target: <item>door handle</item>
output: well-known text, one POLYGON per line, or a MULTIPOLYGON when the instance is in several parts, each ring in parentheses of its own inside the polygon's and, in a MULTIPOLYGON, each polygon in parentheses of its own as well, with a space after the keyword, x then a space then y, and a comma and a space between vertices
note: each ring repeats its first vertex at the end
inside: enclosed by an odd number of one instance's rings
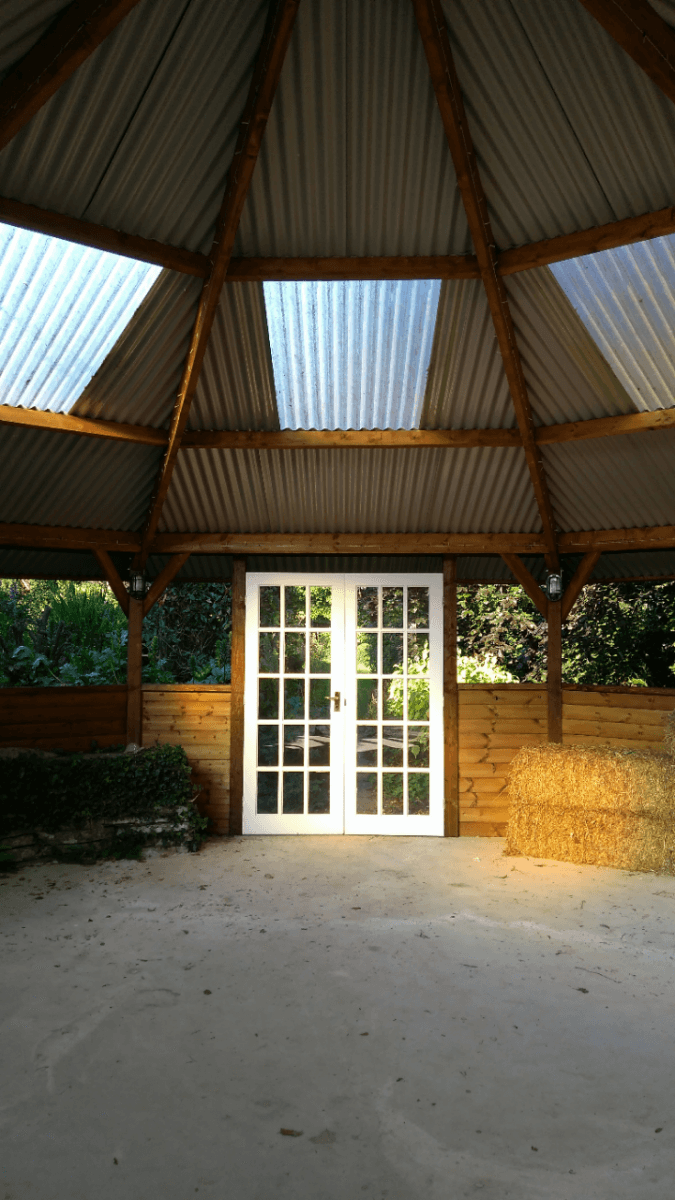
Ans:
POLYGON ((332 697, 330 697, 334 705, 334 712, 339 712, 341 703, 341 695, 339 691, 336 691, 332 697))

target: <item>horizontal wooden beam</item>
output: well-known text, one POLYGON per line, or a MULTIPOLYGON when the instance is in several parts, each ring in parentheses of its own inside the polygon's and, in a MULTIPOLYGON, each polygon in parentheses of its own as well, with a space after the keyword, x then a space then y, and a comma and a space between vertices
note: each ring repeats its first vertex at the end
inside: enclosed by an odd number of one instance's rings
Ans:
POLYGON ((545 548, 541 534, 516 534, 336 533, 287 534, 283 533, 164 533, 156 536, 151 553, 256 554, 384 554, 441 555, 447 553, 482 554, 497 554, 502 551, 518 553, 543 553, 545 548))
MULTIPOLYGON (((360 447, 365 448, 437 447, 444 448, 508 448, 522 445, 518 428, 511 429, 317 430, 248 431, 208 430, 189 431, 183 435, 181 449, 241 449, 245 450, 360 447)), ((167 431, 150 427, 77 417, 73 415, 0 405, 0 424, 22 426, 165 448, 168 438, 167 431)), ((675 407, 651 412, 641 412, 535 428, 535 441, 541 445, 631 434, 675 427, 675 407)))
POLYGON ((576 553, 597 550, 608 551, 675 548, 675 525, 670 526, 618 529, 595 531, 572 532, 560 534, 559 541, 561 553, 576 553))
POLYGON ((675 427, 675 407, 646 412, 637 412, 609 417, 538 427, 535 434, 537 443, 541 445, 632 434, 675 427))
POLYGON ((138 444, 162 447, 166 446, 168 435, 166 431, 155 428, 82 418, 73 415, 0 405, 0 424, 36 428, 91 437, 100 437, 138 444))
MULTIPOLYGON (((151 554, 334 554, 403 554, 418 555, 467 554, 471 555, 544 554, 546 545, 540 533, 289 533, 211 533, 187 532, 157 534, 151 547, 151 554)), ((36 548, 104 550, 134 553, 140 549, 140 535, 132 532, 6 523, 0 525, 0 546, 30 546, 36 548)), ((591 550, 606 551, 675 548, 675 526, 560 533, 560 552, 565 553, 585 553, 591 550)))
POLYGON ((675 207, 669 207, 657 211, 623 219, 589 229, 540 241, 501 252, 498 257, 499 274, 504 276, 557 262, 670 234, 675 232, 675 207))
POLYGON ((19 62, 12 66, 0 85, 0 149, 5 146, 105 39, 135 6, 139 0, 74 0, 58 14, 55 20, 19 62))
POLYGON ((97 249, 110 252, 136 260, 155 264, 181 273, 202 277, 206 276, 209 258, 205 255, 130 234, 74 217, 44 209, 5 197, 0 197, 0 220, 8 224, 97 249))
POLYGON ((71 550, 95 550, 100 548, 110 551, 135 553, 140 548, 141 536, 133 532, 90 529, 84 528, 40 526, 25 524, 3 523, 0 527, 0 546, 19 546, 71 550))
POLYGON ((278 449, 287 450, 309 448, 325 449, 351 447, 374 448, 398 448, 416 446, 453 448, 486 447, 516 447, 521 445, 519 430, 512 429, 458 430, 317 430, 249 431, 191 431, 183 435, 182 449, 278 449))
POLYGON ((301 280, 469 279, 481 278, 475 255, 432 255, 428 256, 382 256, 264 257, 231 258, 225 282, 247 282, 301 280))

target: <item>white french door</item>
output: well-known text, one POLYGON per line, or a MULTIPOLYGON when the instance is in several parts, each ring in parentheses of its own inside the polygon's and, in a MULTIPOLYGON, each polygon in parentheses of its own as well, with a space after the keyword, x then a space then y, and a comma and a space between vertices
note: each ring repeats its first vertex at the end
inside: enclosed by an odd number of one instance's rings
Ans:
POLYGON ((442 587, 440 575, 310 575, 247 574, 244 772, 244 833, 443 834, 442 587))

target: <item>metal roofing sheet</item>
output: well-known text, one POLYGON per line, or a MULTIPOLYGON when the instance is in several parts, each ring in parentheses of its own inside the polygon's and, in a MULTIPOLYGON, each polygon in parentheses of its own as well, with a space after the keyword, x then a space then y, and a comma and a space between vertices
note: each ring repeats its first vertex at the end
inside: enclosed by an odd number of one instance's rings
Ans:
POLYGON ((38 40, 64 6, 64 0, 3 0, 0 10, 0 77, 4 76, 9 68, 25 55, 38 40))
POLYGON ((552 265, 550 269, 596 343, 638 410, 653 410, 675 405, 675 234, 649 241, 613 249, 552 265))
POLYGON ((663 94, 576 0, 558 0, 554 6, 537 0, 442 0, 497 243, 502 248, 565 233, 667 206, 675 193, 675 110, 663 94))
POLYGON ((675 473, 673 466, 675 451, 675 430, 665 430, 541 447, 554 513, 561 529, 565 531, 642 527, 675 524, 675 473))
POLYGON ((282 428, 352 429, 359 428, 414 428, 419 425, 434 331, 441 282, 432 280, 382 281, 264 283, 264 287, 280 424, 282 428))
POLYGON ((22 427, 5 426, 0 437, 0 518, 3 522, 123 530, 138 529, 147 513, 152 488, 161 460, 161 451, 150 447, 86 437, 64 436, 60 433, 22 427))
POLYGON ((201 281, 170 271, 163 271, 128 325, 71 411, 75 415, 160 427, 167 427, 174 406, 187 353, 201 290, 201 281))
POLYGON ((540 525, 524 455, 520 449, 449 450, 429 448, 401 449, 351 449, 275 451, 191 451, 180 454, 163 511, 161 527, 164 531, 351 532, 538 531, 540 525))
POLYGON ((604 580, 657 579, 661 577, 675 577, 675 550, 661 550, 603 554, 596 565, 591 577, 591 582, 600 582, 604 580))
POLYGON ((481 280, 453 281, 442 282, 426 391, 420 421, 422 429, 514 427, 516 420, 484 288, 481 280))
POLYGON ((544 267, 510 277, 505 281, 535 424, 549 424, 588 419, 631 412, 635 409, 633 402, 548 267, 544 267))
POLYGON ((11 406, 63 412, 68 412, 120 335, 160 272, 160 268, 0 223, 0 402, 11 406))
POLYGON ((198 250, 209 249, 267 10, 266 0, 142 0, 0 155, 2 194, 134 233, 198 250))
POLYGON ((279 423, 262 283, 231 283, 224 286, 214 321, 189 418, 189 427, 193 429, 238 429, 279 430, 279 423))
POLYGON ((317 0, 301 4, 237 239, 236 253, 276 255, 342 255, 464 253, 471 249, 466 221, 412 6, 404 0, 317 0))

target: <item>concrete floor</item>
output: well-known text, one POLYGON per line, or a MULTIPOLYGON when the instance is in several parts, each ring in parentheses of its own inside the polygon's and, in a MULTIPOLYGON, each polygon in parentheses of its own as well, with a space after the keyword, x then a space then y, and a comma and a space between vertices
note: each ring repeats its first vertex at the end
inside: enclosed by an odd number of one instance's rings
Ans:
POLYGON ((402 1200, 470 1197, 568 1200, 672 1198, 675 1193, 674 1007, 675 879, 502 856, 502 841, 299 837, 210 842, 202 853, 95 866, 37 865, 0 880, 0 909, 3 951, 0 1200, 185 1200, 194 1195, 231 1200, 402 1200))

